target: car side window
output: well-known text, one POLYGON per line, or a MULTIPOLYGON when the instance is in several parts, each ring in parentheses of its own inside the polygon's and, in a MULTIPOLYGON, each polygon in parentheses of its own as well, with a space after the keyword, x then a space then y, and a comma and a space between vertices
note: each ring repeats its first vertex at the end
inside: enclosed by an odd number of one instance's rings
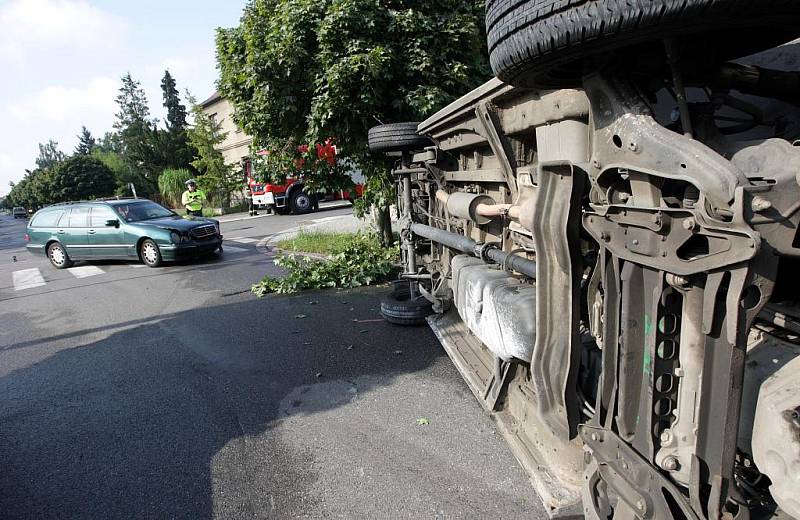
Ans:
POLYGON ((47 211, 37 214, 31 223, 31 227, 39 228, 40 227, 57 227, 59 220, 64 213, 64 210, 53 210, 51 211, 47 211))
POLYGON ((106 206, 94 206, 91 211, 90 220, 90 227, 94 228, 105 227, 108 220, 118 220, 119 218, 117 214, 110 208, 106 206))
POLYGON ((67 227, 74 228, 87 227, 88 221, 89 207, 73 207, 70 212, 68 220, 67 227))

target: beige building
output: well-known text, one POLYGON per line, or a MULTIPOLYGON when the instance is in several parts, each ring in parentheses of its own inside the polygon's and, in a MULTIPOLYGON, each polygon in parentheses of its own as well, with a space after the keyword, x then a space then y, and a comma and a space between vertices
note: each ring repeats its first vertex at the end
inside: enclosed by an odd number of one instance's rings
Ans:
POLYGON ((221 123, 223 132, 227 133, 225 141, 218 148, 223 154, 226 164, 239 165, 249 157, 252 138, 242 131, 236 124, 233 119, 234 107, 228 100, 224 98, 216 91, 211 97, 201 103, 202 110, 214 120, 221 123))

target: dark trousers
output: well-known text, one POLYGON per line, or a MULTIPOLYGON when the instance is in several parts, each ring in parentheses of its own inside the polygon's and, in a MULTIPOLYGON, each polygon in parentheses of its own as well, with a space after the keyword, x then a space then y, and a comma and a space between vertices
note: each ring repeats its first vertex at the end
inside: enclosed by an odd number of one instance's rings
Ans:
POLYGON ((202 217, 202 210, 195 211, 187 209, 187 215, 189 216, 193 216, 202 217))

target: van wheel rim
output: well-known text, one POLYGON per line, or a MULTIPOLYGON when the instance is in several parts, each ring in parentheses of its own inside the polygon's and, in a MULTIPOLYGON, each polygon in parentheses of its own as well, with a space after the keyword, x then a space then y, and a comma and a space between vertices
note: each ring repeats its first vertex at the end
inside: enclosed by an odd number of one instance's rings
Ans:
POLYGON ((147 243, 143 248, 143 257, 147 263, 154 263, 157 259, 158 254, 156 249, 154 245, 147 243))
POLYGON ((65 256, 64 252, 60 247, 56 246, 51 248, 50 253, 50 257, 53 263, 59 266, 63 264, 65 260, 65 256))

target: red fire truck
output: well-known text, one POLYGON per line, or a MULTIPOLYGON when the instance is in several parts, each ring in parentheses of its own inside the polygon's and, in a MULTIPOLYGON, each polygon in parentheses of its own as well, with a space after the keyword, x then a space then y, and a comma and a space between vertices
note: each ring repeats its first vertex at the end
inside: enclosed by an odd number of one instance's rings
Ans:
MULTIPOLYGON (((354 183, 353 191, 340 191, 323 197, 319 195, 306 193, 302 176, 287 176, 285 183, 277 184, 260 182, 255 179, 252 169, 252 163, 245 159, 244 168, 247 184, 251 195, 254 209, 264 209, 281 213, 303 214, 312 212, 317 210, 320 202, 339 200, 351 201, 362 196, 364 188, 362 172, 352 167, 350 173, 354 183)), ((267 155, 267 151, 258 151, 258 155, 267 155)))

